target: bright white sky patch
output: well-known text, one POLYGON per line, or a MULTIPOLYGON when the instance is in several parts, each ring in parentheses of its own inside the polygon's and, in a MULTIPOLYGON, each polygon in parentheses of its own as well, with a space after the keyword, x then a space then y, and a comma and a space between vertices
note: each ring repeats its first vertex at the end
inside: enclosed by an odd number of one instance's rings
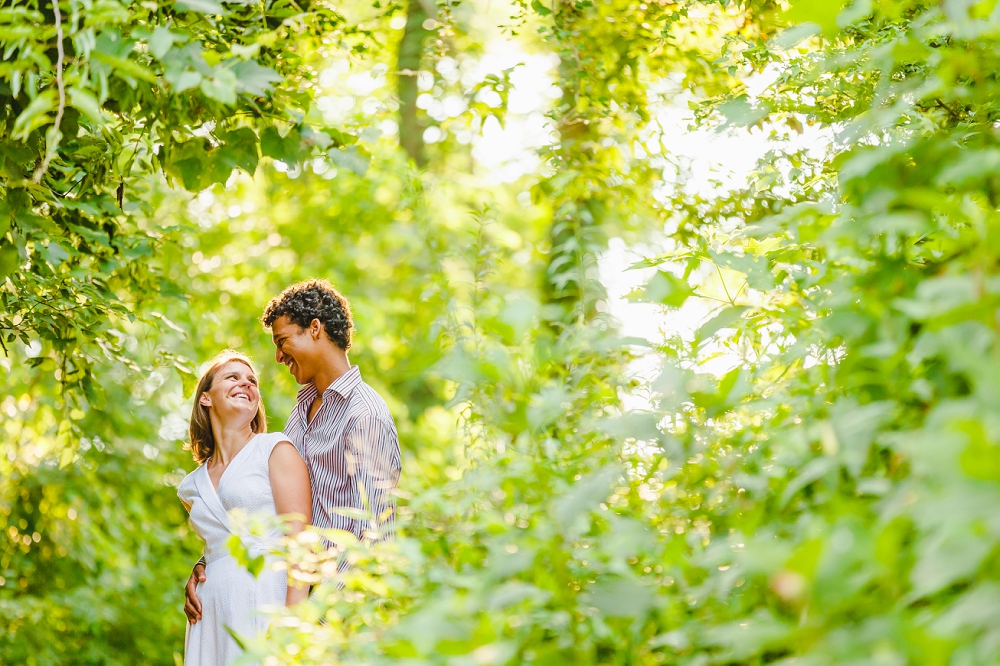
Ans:
MULTIPOLYGON (((783 125, 766 125, 762 128, 692 129, 693 115, 688 106, 690 95, 680 90, 675 81, 666 80, 652 92, 664 102, 655 105, 650 130, 656 132, 669 153, 664 156, 674 167, 664 170, 663 195, 682 183, 688 191, 707 197, 747 186, 748 178, 768 151, 780 145, 786 149, 806 149, 815 156, 825 151, 833 139, 831 131, 805 125, 800 135, 783 125)), ((559 139, 546 113, 562 93, 554 82, 559 59, 551 54, 527 54, 516 40, 496 39, 488 43, 484 57, 463 72, 462 80, 468 86, 509 69, 511 87, 506 120, 503 126, 493 117, 484 122, 480 135, 472 137, 473 156, 486 182, 509 183, 540 170, 539 150, 559 139)), ((631 265, 642 259, 664 252, 670 241, 664 232, 647 247, 630 248, 620 239, 612 239, 607 250, 599 259, 599 276, 608 293, 606 309, 621 322, 624 334, 657 343, 678 335, 686 341, 693 340, 695 331, 725 304, 701 298, 689 298, 681 308, 667 309, 659 305, 628 300, 625 295, 645 285, 656 269, 628 270, 631 265)), ((718 375, 727 372, 740 361, 735 355, 709 343, 703 351, 706 359, 697 370, 718 375)), ((754 99, 778 78, 776 69, 746 79, 748 97, 754 99)), ((640 376, 649 375, 659 364, 652 355, 632 368, 640 376)))
MULTIPOLYGON (((445 56, 437 61, 438 83, 460 84, 466 94, 490 76, 509 76, 507 116, 502 124, 494 117, 485 118, 478 133, 465 128, 455 130, 458 143, 470 144, 477 177, 486 184, 513 183, 526 176, 545 176, 546 167, 541 158, 544 147, 559 140, 548 114, 562 93, 555 83, 559 58, 553 54, 527 52, 518 38, 498 36, 488 41, 481 57, 458 59, 445 56)), ((759 160, 778 144, 786 149, 806 148, 815 155, 825 151, 833 139, 832 131, 808 126, 802 117, 803 133, 796 134, 782 124, 760 128, 692 129, 693 116, 687 105, 691 96, 680 89, 677 80, 665 79, 649 91, 661 101, 652 105, 653 120, 644 131, 650 151, 660 142, 666 149, 664 157, 672 166, 663 170, 662 201, 680 183, 689 191, 708 198, 746 185, 759 160)), ((700 325, 713 316, 723 303, 692 297, 679 309, 628 300, 625 295, 645 285, 656 269, 628 270, 636 261, 664 252, 670 245, 665 231, 658 236, 654 233, 647 247, 628 247, 623 240, 613 239, 599 261, 599 276, 608 293, 606 309, 621 322, 624 334, 658 343, 678 335, 689 342, 700 325)), ((328 123, 341 124, 360 109, 364 114, 386 114, 379 127, 388 138, 397 133, 392 96, 381 93, 392 81, 384 64, 367 71, 354 70, 346 59, 340 59, 320 74, 320 84, 328 90, 318 103, 328 123)), ((421 94, 416 104, 443 125, 428 128, 423 137, 429 144, 447 139, 448 120, 467 111, 466 96, 440 89, 430 72, 422 72, 417 80, 421 94)), ((709 345, 703 352, 710 358, 698 370, 720 375, 739 362, 734 355, 709 345)), ((753 100, 778 78, 776 69, 746 79, 748 97, 753 100)), ((499 95, 489 89, 479 93, 479 101, 499 107, 499 95)), ((644 375, 649 371, 636 367, 637 374, 644 375)))
POLYGON ((530 54, 520 50, 517 41, 495 40, 489 43, 486 55, 466 75, 469 81, 481 81, 490 75, 498 76, 509 69, 511 89, 509 93, 506 122, 502 125, 494 118, 486 118, 479 136, 473 138, 472 155, 478 165, 484 168, 482 176, 487 183, 511 183, 528 174, 537 172, 540 166, 539 149, 552 142, 554 129, 546 113, 562 92, 554 84, 553 70, 558 66, 558 57, 547 54, 530 54))

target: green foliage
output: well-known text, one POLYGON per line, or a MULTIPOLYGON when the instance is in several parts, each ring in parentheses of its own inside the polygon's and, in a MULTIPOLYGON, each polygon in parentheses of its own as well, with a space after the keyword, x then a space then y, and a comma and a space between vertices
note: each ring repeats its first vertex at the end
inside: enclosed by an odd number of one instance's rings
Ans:
POLYGON ((167 349, 137 319, 171 334, 174 324, 162 314, 170 300, 184 293, 164 276, 163 253, 183 235, 175 223, 149 224, 159 202, 155 174, 193 189, 228 180, 235 168, 253 173, 259 160, 258 136, 277 136, 289 163, 336 146, 309 116, 310 57, 321 40, 338 31, 345 42, 362 33, 346 28, 334 11, 316 5, 306 14, 292 2, 221 6, 213 2, 141 5, 115 2, 53 5, 29 2, 0 9, 5 62, 0 70, 0 280, 0 343, 2 347, 4 434, 0 506, 5 517, 5 541, 0 553, 0 602, 5 630, 0 653, 3 663, 170 663, 178 646, 159 637, 182 635, 184 619, 163 609, 178 608, 177 591, 161 583, 184 578, 194 554, 172 487, 188 464, 180 451, 159 455, 164 414, 178 408, 180 395, 155 395, 174 366, 188 377, 193 370, 184 348, 167 349), (302 53, 280 47, 289 38, 302 41, 302 53))
POLYGON ((150 175, 159 173, 193 191, 227 181, 236 169, 253 174, 261 151, 292 162, 334 144, 329 135, 310 128, 311 51, 329 34, 346 35, 341 16, 319 4, 306 13, 294 3, 230 4, 203 0, 159 6, 111 2, 61 7, 32 1, 2 9, 4 64, 0 72, 0 177, 4 186, 0 206, 0 294, 0 345, 37 340, 45 346, 38 363, 49 357, 64 367, 61 379, 71 401, 85 408, 89 401, 101 403, 100 389, 89 380, 95 353, 128 362, 112 345, 102 344, 112 320, 148 316, 144 304, 150 294, 168 289, 154 255, 178 233, 174 225, 151 227, 150 175), (280 47, 291 38, 303 43, 303 52, 280 47))
MULTIPOLYGON (((64 420, 58 379, 18 365, 5 369, 4 396, 0 406, 4 413, 0 495, 5 537, 0 552, 0 610, 5 628, 0 643, 0 658, 5 663, 36 664, 86 663, 129 664, 146 661, 169 663, 176 646, 162 644, 161 635, 183 636, 183 617, 163 609, 179 609, 177 591, 163 585, 163 579, 185 579, 198 547, 188 539, 174 488, 191 459, 180 452, 160 452, 158 439, 165 398, 157 395, 165 377, 160 371, 142 375, 122 366, 102 376, 109 405, 128 405, 128 409, 78 410, 69 414, 85 437, 76 438, 64 420)), ((116 331, 123 349, 138 350, 139 340, 130 332, 116 331)))
MULTIPOLYGON (((316 639, 278 633, 265 651, 291 662, 285 643, 306 646, 301 661, 414 659, 422 663, 452 662, 462 655, 476 663, 768 663, 795 658, 804 663, 848 663, 877 657, 893 663, 988 663, 996 659, 992 618, 998 536, 989 513, 998 493, 991 458, 997 350, 995 303, 989 284, 997 265, 992 240, 996 204, 992 186, 993 84, 987 55, 973 67, 967 53, 991 52, 975 14, 944 15, 938 8, 888 6, 871 15, 852 6, 838 16, 843 32, 798 51, 810 27, 726 56, 746 72, 778 67, 778 81, 752 102, 738 85, 702 110, 718 109, 730 124, 784 121, 794 129, 805 122, 835 126, 841 134, 830 153, 819 160, 791 147, 768 154, 747 189, 706 200, 679 190, 670 201, 680 213, 676 250, 648 263, 665 265, 641 296, 677 308, 691 299, 721 303, 694 334, 673 337, 659 350, 669 360, 652 386, 657 410, 615 429, 600 426, 618 394, 580 385, 615 371, 586 364, 595 341, 567 345, 573 327, 553 342, 546 328, 513 349, 490 336, 488 318, 477 325, 485 337, 460 347, 470 453, 482 460, 453 485, 413 499, 409 540, 402 542, 346 594, 332 590, 316 601, 339 626, 316 639), (737 366, 716 378, 698 368, 723 350, 737 366)), ((808 6, 788 15, 833 32, 828 8, 808 6)), ((299 614, 310 632, 316 609, 299 614)), ((576 334, 600 329, 590 320, 576 334)))
MULTIPOLYGON (((402 8, 358 5, 343 9, 350 22, 319 6, 217 4, 200 0, 151 9, 110 5, 64 18, 66 107, 59 128, 53 16, 32 4, 3 11, 12 57, 5 61, 4 210, 0 255, 5 343, 0 499, 8 539, 0 549, 0 660, 12 663, 171 663, 182 645, 181 587, 197 551, 172 488, 191 464, 180 450, 193 362, 233 345, 261 360, 264 393, 275 430, 291 407, 295 386, 276 364, 256 318, 268 298, 294 279, 328 276, 352 299, 359 327, 352 358, 390 403, 405 447, 397 540, 375 548, 343 542, 352 566, 343 589, 326 584, 248 648, 267 663, 812 664, 871 663, 980 664, 997 662, 998 454, 998 158, 995 11, 984 4, 640 3, 518 4, 512 30, 558 60, 544 165, 510 186, 485 184, 456 135, 509 117, 514 74, 444 75, 473 62, 491 35, 460 6, 440 7, 422 55, 408 41, 406 59, 430 75, 431 86, 406 86, 400 127, 425 127, 417 95, 461 97, 465 110, 437 123, 446 138, 418 148, 427 168, 412 172, 384 121, 396 100, 380 86, 334 130, 312 77, 338 47, 361 56, 351 70, 372 74, 392 60, 376 44, 400 44, 402 8), (709 191, 672 166, 659 115, 678 85, 688 98, 696 127, 769 134, 770 148, 742 187, 709 191), (630 337, 612 317, 596 268, 610 236, 659 244, 637 267, 651 276, 631 297, 691 324, 654 343, 630 337)), ((288 544, 312 583, 332 574, 336 553, 316 554, 313 533, 288 544)), ((408 17, 433 13, 423 2, 408 17)))

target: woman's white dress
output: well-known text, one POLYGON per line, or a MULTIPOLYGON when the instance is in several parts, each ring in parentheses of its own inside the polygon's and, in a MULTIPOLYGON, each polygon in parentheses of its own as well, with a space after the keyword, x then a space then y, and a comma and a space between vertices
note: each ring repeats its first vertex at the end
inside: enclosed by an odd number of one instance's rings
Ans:
POLYGON ((222 666, 234 660, 242 651, 227 629, 247 638, 266 630, 267 620, 260 611, 261 606, 285 604, 287 575, 284 571, 274 571, 267 565, 256 579, 230 555, 228 540, 233 533, 239 532, 252 558, 268 553, 279 535, 275 532, 259 537, 249 536, 233 524, 227 512, 234 510, 277 516, 269 475, 269 457, 276 444, 289 438, 281 432, 255 435, 232 460, 220 479, 218 491, 214 488, 204 464, 186 476, 178 488, 178 495, 190 508, 190 522, 205 542, 206 581, 198 584, 197 590, 202 606, 202 619, 193 625, 189 623, 185 643, 184 666, 222 666))

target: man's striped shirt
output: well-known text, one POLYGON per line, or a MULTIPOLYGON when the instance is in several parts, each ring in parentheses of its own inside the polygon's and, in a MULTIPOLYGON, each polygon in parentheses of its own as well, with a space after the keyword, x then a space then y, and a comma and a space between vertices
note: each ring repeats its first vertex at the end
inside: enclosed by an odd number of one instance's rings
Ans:
POLYGON ((385 402, 362 378, 358 366, 351 366, 350 370, 331 384, 323 393, 322 403, 311 422, 307 422, 309 410, 319 391, 311 383, 299 390, 297 404, 289 418, 284 431, 306 462, 312 487, 313 507, 313 524, 319 527, 347 530, 360 539, 392 539, 395 503, 391 492, 396 486, 400 468, 400 450, 394 421, 385 402), (346 508, 351 516, 337 511, 346 508))

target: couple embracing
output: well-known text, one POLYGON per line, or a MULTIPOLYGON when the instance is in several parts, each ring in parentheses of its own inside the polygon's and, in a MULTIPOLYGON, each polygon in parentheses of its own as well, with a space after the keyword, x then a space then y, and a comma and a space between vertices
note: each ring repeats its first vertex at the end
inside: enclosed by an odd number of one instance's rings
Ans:
MULTIPOLYGON (((284 431, 268 433, 256 372, 248 357, 230 349, 213 358, 196 387, 190 429, 190 448, 199 467, 183 479, 178 491, 196 531, 205 542, 204 556, 195 566, 185 590, 188 621, 184 666, 224 666, 242 653, 231 632, 247 637, 262 633, 267 624, 259 609, 266 605, 295 604, 308 596, 308 587, 289 585, 288 573, 267 568, 256 578, 231 557, 227 541, 236 530, 230 522, 230 510, 290 517, 293 533, 307 524, 350 531, 360 540, 374 541, 392 536, 394 503, 391 493, 399 477, 400 455, 395 423, 383 399, 362 380, 359 370, 347 360, 354 326, 349 303, 331 284, 321 279, 292 285, 269 303, 261 319, 276 346, 276 361, 285 365, 302 388, 284 431)), ((279 533, 242 538, 252 557, 270 553, 279 533)))

